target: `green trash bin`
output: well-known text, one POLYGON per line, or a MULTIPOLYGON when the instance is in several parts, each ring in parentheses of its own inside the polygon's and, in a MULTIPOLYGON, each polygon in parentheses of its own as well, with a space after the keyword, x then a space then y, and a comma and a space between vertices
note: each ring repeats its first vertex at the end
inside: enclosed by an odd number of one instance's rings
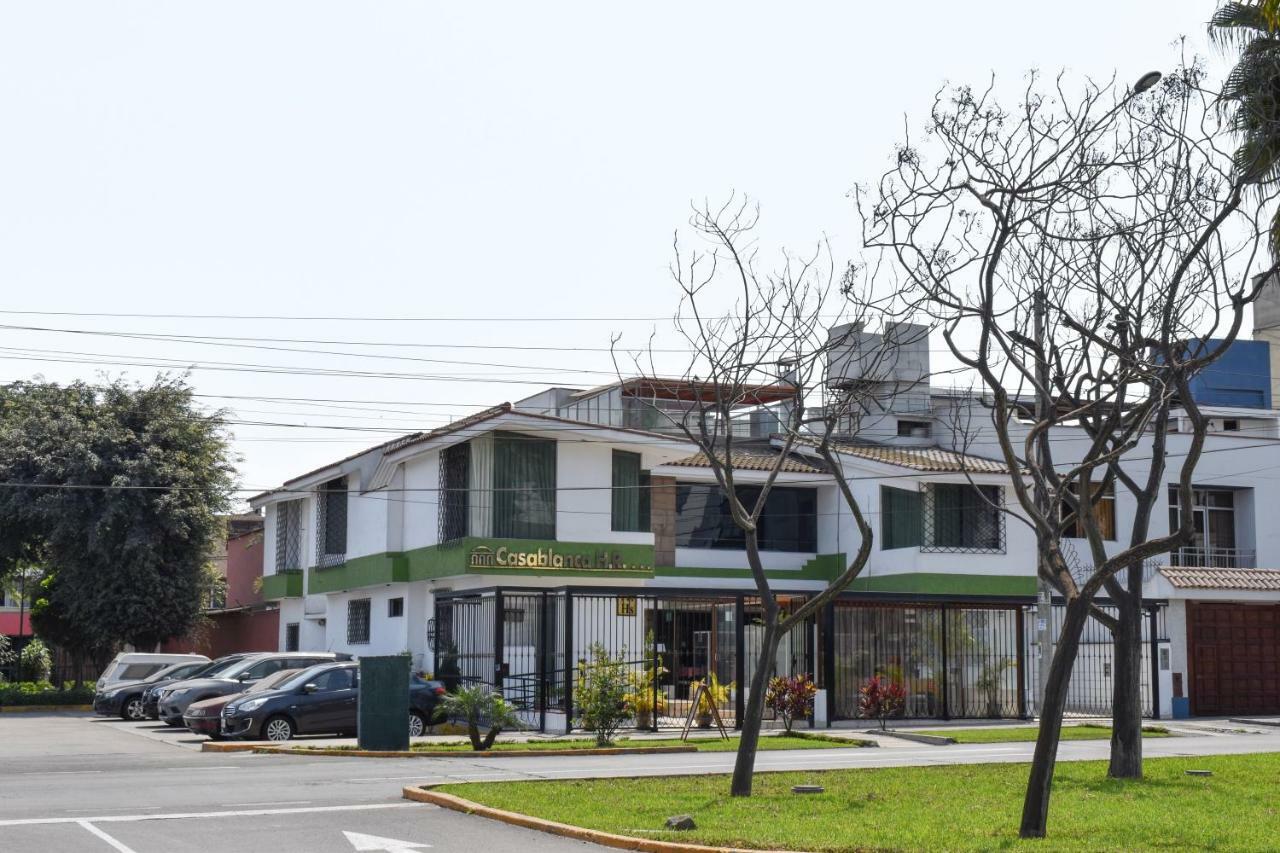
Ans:
POLYGON ((407 750, 409 746, 409 713, 410 657, 406 655, 361 657, 358 708, 358 743, 361 750, 407 750))

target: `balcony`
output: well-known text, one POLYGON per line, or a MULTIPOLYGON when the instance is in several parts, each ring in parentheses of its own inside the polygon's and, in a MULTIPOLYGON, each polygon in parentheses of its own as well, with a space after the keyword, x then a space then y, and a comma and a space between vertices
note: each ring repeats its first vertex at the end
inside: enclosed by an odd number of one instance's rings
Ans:
POLYGON ((1248 549, 1202 546, 1188 546, 1170 554, 1170 565, 1185 567, 1222 568, 1256 568, 1256 551, 1248 549))
POLYGON ((302 596, 303 578, 301 571, 295 570, 277 572, 272 575, 267 575, 262 578, 262 595, 265 600, 279 600, 285 598, 302 596))

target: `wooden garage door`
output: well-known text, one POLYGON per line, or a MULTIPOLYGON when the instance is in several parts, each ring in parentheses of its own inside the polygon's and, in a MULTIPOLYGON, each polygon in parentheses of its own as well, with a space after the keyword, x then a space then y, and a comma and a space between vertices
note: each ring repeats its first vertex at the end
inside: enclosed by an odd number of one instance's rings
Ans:
POLYGON ((1197 715, 1270 714, 1280 713, 1280 606, 1203 603, 1188 603, 1188 627, 1190 655, 1190 699, 1192 713, 1197 715))

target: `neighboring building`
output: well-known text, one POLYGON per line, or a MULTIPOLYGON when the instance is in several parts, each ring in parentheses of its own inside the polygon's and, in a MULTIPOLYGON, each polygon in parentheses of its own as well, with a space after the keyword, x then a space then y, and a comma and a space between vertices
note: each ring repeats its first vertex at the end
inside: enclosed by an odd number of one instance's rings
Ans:
POLYGON ((214 558, 216 570, 226 581, 224 595, 209 602, 205 612, 207 623, 199 634, 193 637, 164 643, 165 652, 196 652, 213 658, 236 652, 259 651, 275 651, 279 645, 279 609, 276 603, 265 599, 260 588, 264 562, 263 518, 259 513, 227 516, 227 537, 224 546, 214 558))

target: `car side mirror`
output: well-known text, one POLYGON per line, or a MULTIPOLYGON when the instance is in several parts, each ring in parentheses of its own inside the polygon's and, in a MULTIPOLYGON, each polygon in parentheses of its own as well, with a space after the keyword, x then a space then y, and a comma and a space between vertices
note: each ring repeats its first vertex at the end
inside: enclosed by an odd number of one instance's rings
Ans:
POLYGON ((305 693, 310 694, 314 693, 318 691, 318 685, 314 683, 308 683, 303 686, 302 691, 305 693))

